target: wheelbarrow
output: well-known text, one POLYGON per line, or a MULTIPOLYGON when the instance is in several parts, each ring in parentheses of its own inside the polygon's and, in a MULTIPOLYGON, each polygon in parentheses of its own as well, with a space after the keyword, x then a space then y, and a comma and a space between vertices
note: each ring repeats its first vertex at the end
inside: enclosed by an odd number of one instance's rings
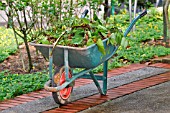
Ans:
MULTIPOLYGON (((107 91, 107 77, 108 65, 108 61, 115 53, 118 48, 118 46, 114 46, 110 44, 107 44, 108 39, 104 39, 103 42, 106 53, 104 56, 98 49, 97 45, 95 44, 92 45, 85 48, 82 48, 65 46, 57 45, 55 48, 53 45, 36 44, 35 42, 31 42, 30 45, 34 46, 35 48, 41 52, 43 56, 49 59, 49 72, 50 80, 45 83, 44 88, 48 91, 52 92, 52 95, 56 103, 61 104, 66 104, 71 101, 70 100, 74 85, 74 81, 79 78, 92 79, 97 87, 101 95, 106 95, 107 91), (92 70, 98 66, 103 63, 103 75, 99 75, 93 74, 92 70), (74 71, 72 70, 76 68, 82 68, 81 72, 76 73, 72 72, 74 71), (53 75, 53 64, 56 66, 55 72, 53 75), (99 83, 99 81, 102 81, 102 87, 99 83), (53 50, 53 54, 51 54, 52 50, 53 50)), ((142 17, 147 14, 147 11, 145 10, 134 19, 126 30, 124 34, 124 37, 126 37, 128 33, 129 33, 136 21, 142 17)))

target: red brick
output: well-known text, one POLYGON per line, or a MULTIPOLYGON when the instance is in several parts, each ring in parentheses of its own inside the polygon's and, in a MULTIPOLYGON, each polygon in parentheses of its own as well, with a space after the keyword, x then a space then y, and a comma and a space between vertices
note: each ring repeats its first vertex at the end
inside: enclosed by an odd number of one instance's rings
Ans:
POLYGON ((106 98, 104 102, 110 100, 117 98, 123 95, 121 94, 122 95, 118 95, 107 93, 107 100, 106 98))
POLYGON ((27 95, 37 95, 41 94, 41 93, 37 91, 38 92, 32 92, 27 95))
POLYGON ((50 93, 44 93, 40 94, 40 96, 47 97, 52 95, 51 91, 50 93))
POLYGON ((157 63, 155 64, 149 65, 155 67, 159 67, 166 68, 164 67, 169 66, 169 64, 161 63, 157 63))
POLYGON ((85 104, 85 103, 78 100, 79 101, 72 102, 72 106, 75 107, 77 107, 77 105, 80 107, 85 107, 86 108, 91 107, 89 106, 93 104, 88 103, 90 104, 85 104))
POLYGON ((37 92, 40 92, 38 93, 45 94, 50 94, 52 93, 45 90, 41 90, 37 92))
POLYGON ((98 102, 102 103, 110 99, 110 96, 108 95, 105 96, 108 98, 100 98, 96 97, 98 98, 91 97, 93 98, 89 97, 87 98, 90 99, 94 102, 98 104, 100 103, 98 102))
POLYGON ((17 101, 26 102, 24 103, 29 102, 34 100, 29 100, 21 98, 16 98, 18 97, 14 98, 14 100, 19 100, 17 101))
MULTIPOLYGON (((114 95, 116 96, 120 96, 124 93, 118 91, 118 89, 111 89, 111 92, 114 92, 114 95)), ((110 90, 109 90, 107 94, 110 94, 110 90)))
POLYGON ((164 77, 168 79, 170 79, 170 72, 162 74, 161 75, 160 77, 164 77))
POLYGON ((16 105, 6 104, 1 104, 0 107, 6 107, 11 108, 9 107, 14 107, 16 105))
POLYGON ((12 99, 11 99, 7 101, 10 103, 18 103, 22 104, 26 102, 24 102, 12 99))
POLYGON ((79 102, 84 102, 84 104, 92 106, 99 104, 102 102, 103 102, 103 100, 99 101, 99 99, 94 99, 96 100, 79 100, 79 102))
MULTIPOLYGON (((78 112, 78 110, 66 109, 57 108, 57 109, 54 109, 53 112, 54 112, 54 110, 56 111, 56 113, 74 113, 78 112)), ((49 113, 50 113, 50 112, 49 111, 49 113)))
POLYGON ((37 92, 34 92, 27 94, 27 96, 35 98, 43 98, 49 96, 51 96, 47 93, 41 93, 39 92, 35 93, 37 92))
POLYGON ((7 106, 1 106, 0 104, 0 109, 3 110, 10 108, 7 106))
POLYGON ((0 103, 0 105, 4 105, 4 104, 17 106, 18 105, 22 103, 18 101, 11 101, 13 100, 9 101, 11 100, 0 103))
POLYGON ((111 89, 109 91, 108 89, 107 95, 117 96, 121 96, 122 94, 118 92, 114 91, 116 90, 111 89))
POLYGON ((38 98, 43 98, 47 96, 45 95, 46 96, 40 95, 32 95, 29 97, 34 97, 40 99, 38 98))
MULTIPOLYGON (((51 110, 43 112, 44 113, 57 113, 56 110, 51 110)), ((59 113, 59 112, 58 111, 58 113, 59 113)), ((60 113, 61 113, 61 112, 60 111, 60 113)), ((63 113, 63 112, 62 111, 62 113, 63 113)))
POLYGON ((19 95, 21 96, 17 96, 17 98, 20 98, 32 100, 36 100, 37 98, 30 97, 26 95, 19 95))
MULTIPOLYGON (((81 111, 81 110, 89 108, 91 106, 87 105, 86 106, 84 105, 79 105, 77 106, 76 104, 72 106, 60 106, 62 107, 59 109, 65 110, 69 110, 67 109, 72 110, 81 111)), ((84 104, 85 104, 85 103, 84 102, 84 104)))

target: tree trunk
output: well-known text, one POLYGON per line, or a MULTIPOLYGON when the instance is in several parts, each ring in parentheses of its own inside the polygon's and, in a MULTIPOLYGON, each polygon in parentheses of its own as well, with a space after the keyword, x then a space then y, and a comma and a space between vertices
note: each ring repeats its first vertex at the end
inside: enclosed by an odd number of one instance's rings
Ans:
POLYGON ((130 20, 130 24, 132 21, 132 0, 129 0, 129 10, 130 20))
POLYGON ((28 57, 29 63, 29 67, 28 71, 29 73, 32 69, 33 68, 31 56, 29 46, 28 45, 27 36, 24 32, 24 37, 23 37, 26 49, 28 57))
MULTIPOLYGON (((14 32, 13 35, 14 33, 15 40, 17 47, 18 51, 19 49, 19 43, 17 38, 17 34, 14 32)), ((13 30, 14 31, 14 27, 13 30)))
POLYGON ((104 14, 104 19, 106 19, 108 14, 108 9, 109 11, 108 4, 109 6, 108 0, 105 0, 105 1, 104 14))
MULTIPOLYGON (((135 0, 134 9, 134 19, 136 16, 137 4, 138 0, 135 0)), ((133 31, 135 31, 135 24, 133 27, 133 31)))
POLYGON ((163 40, 166 44, 167 48, 170 43, 170 25, 168 13, 168 9, 170 2, 170 0, 163 0, 163 31, 164 35, 163 33, 164 37, 164 40, 163 40))

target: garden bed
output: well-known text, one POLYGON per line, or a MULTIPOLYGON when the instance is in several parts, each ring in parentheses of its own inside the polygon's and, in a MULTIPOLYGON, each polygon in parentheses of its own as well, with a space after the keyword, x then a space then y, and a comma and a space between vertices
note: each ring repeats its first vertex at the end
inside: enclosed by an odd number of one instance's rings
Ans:
MULTIPOLYGON (((28 69, 28 59, 25 47, 23 46, 25 45, 21 45, 19 50, 14 54, 9 56, 4 62, 0 63, 0 72, 6 70, 7 70, 11 73, 23 74, 28 73, 23 67, 23 62, 25 65, 25 69, 28 69)), ((48 60, 47 62, 39 52, 37 53, 35 48, 32 46, 30 46, 30 50, 31 54, 34 67, 33 68, 32 72, 36 72, 40 71, 45 70, 48 68, 48 60)))
MULTIPOLYGON (((161 34, 162 36, 162 15, 158 13, 159 14, 155 14, 154 12, 148 16, 144 17, 141 21, 137 23, 136 28, 137 30, 129 35, 127 37, 130 43, 129 44, 128 48, 124 49, 120 47, 113 58, 110 59, 108 65, 108 69, 111 69, 119 67, 133 63, 141 63, 150 62, 150 60, 156 57, 164 56, 169 54, 170 53, 170 49, 164 47, 165 45, 162 41, 161 34), (148 32, 148 28, 150 31, 152 32, 148 32), (163 45, 164 46, 159 46, 159 45, 163 45), (133 37, 135 38, 130 38, 133 37)), ((48 61, 45 60, 41 54, 36 51, 34 47, 30 46, 31 55, 33 63, 33 69, 31 73, 32 74, 27 73, 26 69, 28 69, 28 60, 26 52, 24 45, 22 45, 18 51, 14 54, 12 55, 8 54, 7 59, 1 63, 0 64, 0 75, 1 79, 0 80, 4 84, 0 87, 0 91, 1 90, 7 87, 10 89, 10 85, 14 83, 15 81, 20 81, 27 80, 28 86, 33 83, 41 84, 40 85, 36 87, 36 86, 31 89, 27 88, 23 90, 17 90, 12 93, 14 94, 7 92, 9 91, 3 90, 4 94, 0 96, 0 97, 2 100, 14 97, 15 96, 35 90, 43 88, 43 85, 47 78, 48 74, 48 61), (31 79, 34 75, 38 75, 36 77, 37 81, 35 79, 31 79), (39 73, 36 72, 40 72, 44 71, 45 69, 45 74, 39 73), (9 79, 11 79, 6 76, 10 76, 12 79, 8 81, 5 80, 9 79), (26 78, 18 77, 16 76, 22 76, 26 78), (31 81, 35 80, 34 82, 31 81), (24 66, 22 65, 25 64, 24 66), (11 84, 8 83, 10 82, 11 84)), ((128 16, 126 15, 116 15, 117 21, 118 22, 117 26, 123 29, 126 28, 129 23, 128 16)), ((102 66, 100 66, 93 71, 97 73, 102 71, 102 66)), ((16 86, 14 87, 18 87, 17 86, 18 83, 25 85, 26 84, 21 82, 17 82, 16 86)), ((23 89, 23 87, 20 87, 20 89, 23 89)), ((8 46, 7 49, 9 49, 8 46)))

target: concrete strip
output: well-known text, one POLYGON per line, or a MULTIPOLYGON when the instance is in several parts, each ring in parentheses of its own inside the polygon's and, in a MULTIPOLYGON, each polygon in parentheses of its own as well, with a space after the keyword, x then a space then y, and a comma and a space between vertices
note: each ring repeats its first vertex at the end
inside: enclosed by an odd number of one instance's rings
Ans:
MULTIPOLYGON (((126 84, 149 77, 159 74, 164 73, 168 71, 170 71, 169 69, 159 68, 149 67, 145 67, 147 68, 144 68, 134 71, 119 75, 120 76, 115 76, 108 79, 108 89, 112 88, 126 84)), ((59 106, 60 105, 56 104, 51 96, 41 99, 39 99, 35 101, 29 102, 25 104, 22 104, 12 108, 5 110, 1 111, 0 113, 35 113, 41 112, 46 110, 54 108, 59 106)), ((90 83, 92 84, 89 84, 79 87, 75 89, 74 90, 72 95, 73 95, 72 101, 73 101, 98 93, 98 91, 94 84, 95 83, 90 83)))
POLYGON ((81 112, 79 113, 170 113, 170 81, 165 83, 164 83, 142 90, 126 96, 119 98, 113 100, 99 105, 88 109, 81 112))

